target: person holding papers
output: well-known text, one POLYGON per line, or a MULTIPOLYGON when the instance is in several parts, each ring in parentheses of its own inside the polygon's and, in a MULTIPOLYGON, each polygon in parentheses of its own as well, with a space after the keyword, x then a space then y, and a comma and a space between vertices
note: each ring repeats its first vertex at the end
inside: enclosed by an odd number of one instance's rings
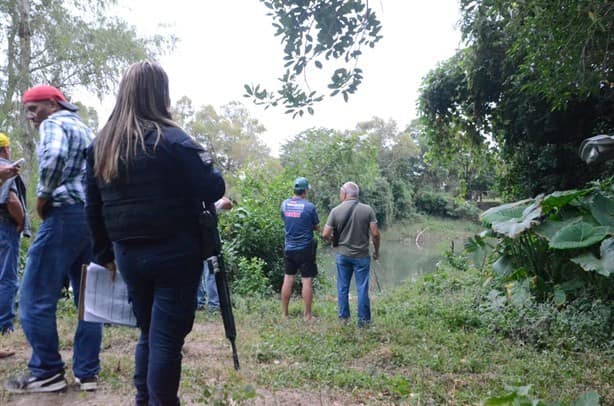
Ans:
POLYGON ((178 126, 171 118, 168 77, 159 64, 145 61, 131 65, 121 80, 115 105, 109 119, 87 151, 87 197, 86 210, 94 242, 94 261, 112 270, 117 266, 126 283, 138 326, 141 332, 136 348, 134 381, 137 405, 177 405, 182 356, 181 351, 185 338, 193 326, 204 254, 198 220, 203 206, 210 207, 224 195, 225 185, 222 176, 213 166, 209 154, 178 126))
MULTIPOLYGON (((14 309, 15 299, 18 287, 18 267, 20 239, 22 232, 29 236, 25 203, 25 185, 18 175, 14 178, 0 183, 0 335, 10 334, 13 330, 14 309)), ((20 167, 10 160, 10 151, 11 139, 5 134, 0 132, 0 164, 20 167)))

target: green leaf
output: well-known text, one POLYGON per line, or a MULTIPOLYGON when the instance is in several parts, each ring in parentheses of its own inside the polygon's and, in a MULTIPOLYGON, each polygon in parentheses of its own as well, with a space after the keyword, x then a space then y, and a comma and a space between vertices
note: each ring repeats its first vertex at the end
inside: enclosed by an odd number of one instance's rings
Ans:
POLYGON ((589 214, 581 215, 578 211, 574 209, 560 211, 557 216, 551 216, 545 220, 539 225, 534 228, 535 233, 548 240, 549 241, 563 228, 573 223, 582 221, 597 226, 600 224, 589 214))
POLYGON ((509 220, 498 223, 493 223, 492 226, 493 231, 505 235, 510 238, 515 238, 525 231, 533 227, 533 225, 539 224, 539 219, 542 214, 540 203, 541 201, 537 200, 523 210, 521 216, 518 218, 513 218, 509 220))
POLYGON ((602 267, 601 260, 590 253, 585 253, 570 259, 573 262, 580 266, 583 270, 588 271, 593 271, 602 274, 602 267))
POLYGON ((531 199, 528 199, 520 201, 501 205, 490 209, 481 214, 480 219, 483 222, 488 226, 490 226, 494 223, 514 219, 521 218, 523 211, 535 200, 531 199))
POLYGON ((586 271, 593 271, 607 277, 614 274, 614 238, 608 238, 601 243, 600 250, 601 258, 597 258, 591 253, 584 253, 573 258, 570 260, 578 265, 586 271))
POLYGON ((504 395, 496 397, 492 397, 485 400, 483 404, 487 406, 511 405, 513 401, 518 397, 515 393, 509 393, 504 395))
POLYGON ((517 386, 511 387, 517 395, 524 396, 528 396, 530 391, 532 387, 532 385, 525 385, 523 386, 517 386))
POLYGON ((600 398, 599 394, 595 391, 586 392, 572 402, 571 406, 600 406, 600 398))
POLYGON ((606 196, 600 193, 596 193, 591 206, 590 205, 591 213, 594 217, 601 225, 605 226, 609 226, 614 225, 614 199, 606 196))
POLYGON ((512 263, 511 257, 506 255, 502 255, 504 256, 499 257, 495 263, 493 263, 493 270, 497 276, 504 278, 512 274, 515 268, 512 263))
POLYGON ((604 275, 607 276, 614 274, 614 238, 608 238, 601 243, 600 249, 600 253, 603 264, 604 275))
POLYGON ((542 208, 545 214, 556 208, 559 209, 567 205, 577 197, 583 195, 588 192, 584 190, 568 190, 566 191, 557 191, 550 194, 545 197, 542 203, 542 208))
MULTIPOLYGON (((511 298, 511 302, 513 305, 520 306, 526 303, 531 300, 532 296, 530 290, 531 281, 529 277, 523 280, 512 284, 509 290, 511 298)), ((519 387, 519 389, 526 388, 524 387, 519 387)))
POLYGON ((557 284, 554 288, 554 297, 553 297, 555 305, 559 306, 563 305, 566 301, 566 294, 564 290, 560 287, 557 284))
POLYGON ((608 227, 600 226, 596 227, 584 221, 580 221, 567 225, 555 234, 550 242, 550 247, 556 249, 572 249, 588 247, 601 241, 608 235, 608 227))
POLYGON ((562 283, 558 285, 564 292, 573 292, 585 286, 586 282, 584 280, 580 279, 573 279, 573 280, 565 282, 562 283))

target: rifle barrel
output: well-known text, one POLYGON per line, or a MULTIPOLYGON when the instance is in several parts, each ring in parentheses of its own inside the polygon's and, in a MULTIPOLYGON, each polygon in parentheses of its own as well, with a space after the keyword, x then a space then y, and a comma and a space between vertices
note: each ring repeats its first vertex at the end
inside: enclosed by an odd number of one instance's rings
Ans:
POLYGON ((210 268, 214 272, 220 304, 220 311, 224 325, 225 333, 231 344, 233 361, 235 370, 239 370, 240 367, 237 350, 235 342, 236 334, 236 330, 234 316, 232 310, 232 305, 230 299, 230 293, 225 268, 223 256, 220 252, 216 257, 212 257, 207 260, 210 268))

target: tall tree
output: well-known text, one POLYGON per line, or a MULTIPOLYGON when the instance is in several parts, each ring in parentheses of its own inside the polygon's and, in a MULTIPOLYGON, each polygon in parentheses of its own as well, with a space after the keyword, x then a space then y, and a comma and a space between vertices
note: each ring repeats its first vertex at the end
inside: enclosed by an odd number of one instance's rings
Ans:
POLYGON ((338 131, 324 128, 315 128, 302 132, 281 147, 280 161, 290 177, 307 176, 313 188, 313 200, 318 207, 326 212, 338 203, 339 188, 345 181, 354 181, 361 187, 361 197, 374 207, 380 221, 385 224, 391 215, 392 194, 387 180, 381 176, 377 159, 378 149, 369 139, 361 134, 344 134, 338 131))
POLYGON ((577 187, 612 170, 607 164, 587 166, 578 158, 577 149, 583 139, 597 133, 614 131, 614 75, 612 70, 613 18, 614 6, 607 0, 506 1, 500 0, 468 1, 462 0, 462 25, 467 47, 429 73, 423 82, 420 99, 420 111, 431 144, 442 156, 454 154, 459 145, 480 149, 495 140, 505 163, 500 186, 510 196, 521 197, 577 187))
POLYGON ((150 38, 139 38, 133 28, 120 18, 106 16, 109 7, 115 4, 115 0, 72 0, 58 1, 36 0, 0 0, 0 50, 7 57, 0 59, 0 126, 22 143, 25 156, 32 161, 35 139, 28 135, 28 127, 22 113, 20 98, 24 91, 34 84, 49 83, 61 89, 68 96, 75 87, 81 86, 100 95, 108 93, 113 87, 128 63, 153 56, 173 45, 175 38, 158 36, 150 38))
POLYGON ((219 114, 212 105, 206 105, 194 110, 190 98, 182 97, 176 104, 173 111, 178 120, 197 141, 204 145, 212 152, 217 163, 227 174, 238 175, 242 172, 251 168, 265 166, 271 163, 270 150, 260 138, 265 129, 263 125, 251 116, 242 104, 234 102, 223 105, 219 114))
POLYGON ((406 218, 412 215, 414 211, 413 197, 416 187, 412 173, 419 157, 419 150, 409 131, 399 131, 394 120, 385 121, 374 116, 371 120, 358 123, 353 133, 361 137, 365 136, 377 152, 377 160, 382 180, 381 186, 385 191, 390 190, 391 198, 381 203, 388 220, 406 218))

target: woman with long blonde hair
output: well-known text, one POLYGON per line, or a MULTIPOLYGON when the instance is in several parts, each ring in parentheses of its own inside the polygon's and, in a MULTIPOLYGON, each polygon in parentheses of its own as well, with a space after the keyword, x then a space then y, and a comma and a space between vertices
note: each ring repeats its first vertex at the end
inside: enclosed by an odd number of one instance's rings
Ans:
POLYGON ((203 252, 197 218, 203 204, 210 206, 223 195, 225 188, 223 178, 213 167, 207 153, 171 119, 168 76, 159 64, 146 61, 131 65, 121 80, 115 106, 108 121, 88 149, 87 160, 87 214, 94 241, 94 260, 112 270, 117 266, 125 280, 141 334, 136 348, 134 383, 137 390, 136 405, 179 405, 177 394, 181 370, 181 350, 186 336, 192 328, 196 306, 196 294, 202 271, 203 252))

